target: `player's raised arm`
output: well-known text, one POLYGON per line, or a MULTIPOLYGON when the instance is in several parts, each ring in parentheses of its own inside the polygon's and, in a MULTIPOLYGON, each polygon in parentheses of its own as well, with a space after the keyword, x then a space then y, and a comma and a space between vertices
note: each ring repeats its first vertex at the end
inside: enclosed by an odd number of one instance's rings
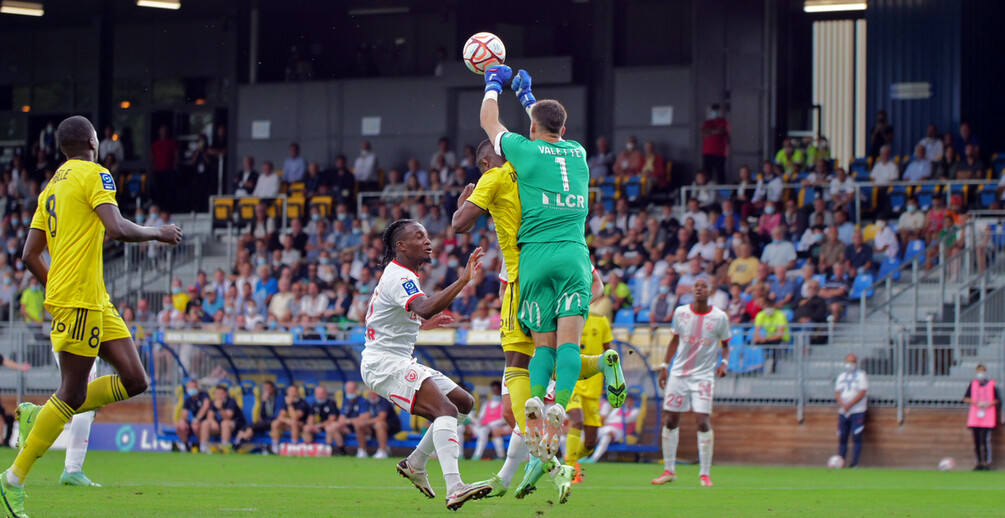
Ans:
POLYGON ((421 295, 408 305, 408 310, 415 313, 424 319, 429 320, 449 307, 462 288, 467 285, 477 270, 482 266, 481 259, 484 255, 484 251, 479 247, 472 252, 462 275, 453 283, 445 289, 429 297, 421 295))
POLYGON ((117 206, 110 204, 103 204, 94 209, 104 225, 107 237, 114 240, 126 242, 134 242, 157 241, 176 246, 181 240, 183 232, 174 224, 157 227, 140 226, 122 217, 117 206))
POLYGON ((495 143, 498 135, 507 131, 499 120, 499 113, 498 98, 505 83, 509 81, 512 76, 512 71, 509 66, 499 65, 485 70, 485 96, 481 105, 480 118, 481 125, 490 140, 495 143))
POLYGON ((453 215, 451 224, 455 232, 460 233, 465 233, 471 230, 479 217, 486 212, 485 210, 473 203, 465 203, 476 187, 474 184, 468 184, 464 189, 458 198, 457 203, 458 208, 453 215))

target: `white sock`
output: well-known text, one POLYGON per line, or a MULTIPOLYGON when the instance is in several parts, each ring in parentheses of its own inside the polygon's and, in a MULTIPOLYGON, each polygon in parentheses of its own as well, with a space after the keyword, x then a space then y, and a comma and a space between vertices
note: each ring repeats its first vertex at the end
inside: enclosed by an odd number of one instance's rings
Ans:
POLYGON ((435 450, 432 435, 432 428, 426 430, 426 432, 422 437, 414 450, 407 459, 408 463, 413 467, 421 470, 425 468, 429 458, 435 450))
POLYGON ((663 454, 665 469, 671 473, 675 473, 676 456, 679 439, 679 428, 675 428, 671 430, 663 426, 661 433, 661 437, 663 454))
POLYGON ((698 445, 700 468, 700 475, 709 475, 713 454, 714 434, 712 430, 705 432, 697 432, 698 445))
POLYGON ((453 492, 462 482, 459 473, 458 460, 460 453, 460 446, 457 434, 457 418, 452 416, 441 416, 434 420, 430 429, 433 441, 449 493, 453 492))
POLYGON ((11 469, 7 469, 6 476, 8 484, 19 487, 21 487, 24 485, 20 481, 16 475, 14 475, 11 469))
POLYGON ((477 438, 476 446, 473 454, 471 458, 473 461, 481 458, 487 445, 491 430, 486 427, 479 427, 476 432, 477 438))
POLYGON ((503 480, 505 488, 509 486, 517 470, 527 457, 528 453, 526 445, 522 436, 517 429, 513 431, 507 451, 506 458, 503 466, 497 475, 503 480))
POLYGON ((504 448, 504 440, 502 436, 498 436, 491 439, 495 447, 496 454, 496 458, 503 458, 506 454, 504 448))
POLYGON ((593 454, 590 458, 594 461, 597 461, 605 454, 607 447, 611 444, 612 436, 608 433, 606 433, 601 436, 593 454))
POLYGON ((69 426, 68 438, 65 459, 65 472, 72 473, 80 472, 86 456, 89 439, 89 435, 95 412, 90 410, 89 412, 74 415, 69 426))

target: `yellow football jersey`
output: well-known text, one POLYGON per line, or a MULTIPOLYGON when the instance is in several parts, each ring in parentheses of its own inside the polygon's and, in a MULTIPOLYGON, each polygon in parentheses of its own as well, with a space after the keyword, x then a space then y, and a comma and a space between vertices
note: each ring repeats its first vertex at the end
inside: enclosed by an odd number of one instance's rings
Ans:
POLYGON ((512 282, 516 280, 519 261, 519 249, 517 245, 517 235, 519 231, 521 218, 521 209, 516 172, 511 163, 507 162, 503 165, 489 170, 482 174, 473 192, 467 200, 480 208, 489 212, 494 219, 499 247, 506 265, 507 281, 512 282))
MULTIPOLYGON (((604 344, 613 341, 613 336, 610 324, 604 316, 596 315, 590 312, 585 323, 581 347, 581 355, 599 355, 604 353, 604 344)), ((575 390, 582 398, 591 398, 595 399, 600 397, 603 389, 603 374, 596 374, 588 379, 577 382, 575 390)))
POLYGON ((114 179, 106 169, 96 163, 78 160, 69 160, 60 167, 38 198, 38 206, 31 221, 31 228, 44 231, 51 260, 45 298, 46 306, 97 310, 103 308, 108 298, 103 278, 103 246, 105 229, 94 209, 103 204, 117 205, 114 179))

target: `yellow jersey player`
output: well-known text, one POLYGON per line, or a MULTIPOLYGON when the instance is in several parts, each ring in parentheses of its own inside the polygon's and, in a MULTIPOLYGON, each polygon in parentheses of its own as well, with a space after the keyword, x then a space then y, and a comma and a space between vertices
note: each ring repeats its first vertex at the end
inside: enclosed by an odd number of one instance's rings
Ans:
MULTIPOLYGON (((521 209, 516 172, 511 164, 496 152, 491 142, 485 139, 477 148, 476 155, 477 164, 482 173, 477 185, 468 185, 458 199, 458 209, 452 217, 452 228, 461 233, 470 231, 479 217, 487 212, 493 216, 499 246, 505 266, 499 277, 506 284, 502 300, 501 342, 506 360, 504 379, 516 423, 507 454, 507 459, 498 475, 491 480, 493 491, 489 496, 502 496, 506 491, 516 470, 526 455, 522 432, 526 427, 524 405, 530 395, 529 363, 535 351, 533 340, 520 325, 516 316, 520 302, 518 268, 520 252, 517 243, 521 217, 521 209)), ((604 370, 610 380, 624 380, 617 353, 603 356, 582 356, 580 374, 584 379, 604 370)), ((528 470, 528 474, 517 493, 520 499, 534 489, 534 484, 546 468, 537 461, 528 470)), ((604 291, 598 274, 593 271, 593 290, 595 298, 604 291)), ((560 502, 568 493, 560 487, 560 502)))
POLYGON ((120 214, 115 197, 116 189, 112 175, 97 163, 98 140, 95 130, 86 118, 74 115, 58 125, 56 139, 67 158, 40 195, 23 251, 23 262, 46 289, 44 306, 52 316, 51 342, 60 359, 61 385, 43 406, 21 403, 16 412, 20 427, 17 458, 0 479, 0 489, 5 515, 13 518, 25 517, 23 484, 34 464, 50 447, 73 415, 93 410, 140 394, 147 389, 146 375, 129 330, 111 303, 103 281, 103 245, 105 237, 126 242, 158 241, 173 245, 180 242, 182 234, 177 226, 143 227, 126 220, 120 214), (100 377, 88 383, 89 374, 96 357, 101 357, 116 370, 117 374, 100 377), (43 254, 48 247, 52 265, 45 264, 43 254))
MULTIPOLYGON (((597 431, 602 424, 599 399, 603 389, 603 379, 597 374, 588 379, 579 381, 576 385, 567 410, 569 429, 567 436, 565 463, 576 467, 576 473, 573 483, 581 483, 582 475, 578 459, 589 456, 597 443, 597 431)), ((610 349, 613 338, 611 326, 606 317, 594 313, 592 306, 585 323, 580 352, 584 355, 599 355, 610 349)))

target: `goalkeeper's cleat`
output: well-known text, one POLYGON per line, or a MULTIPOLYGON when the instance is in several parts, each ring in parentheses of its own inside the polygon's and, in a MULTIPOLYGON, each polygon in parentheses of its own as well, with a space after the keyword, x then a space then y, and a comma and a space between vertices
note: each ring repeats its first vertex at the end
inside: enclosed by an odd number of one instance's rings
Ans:
POLYGON ((407 459, 403 459, 397 464, 396 469, 399 474, 413 483, 413 484, 422 494, 431 499, 435 497, 435 493, 429 482, 426 469, 417 469, 413 467, 408 463, 407 459))
POLYGON ((711 487, 714 485, 711 480, 709 476, 710 475, 700 475, 700 485, 704 487, 711 487))
POLYGON ((677 479, 677 475, 669 470, 665 470, 661 475, 652 480, 652 485, 661 485, 669 483, 674 481, 677 479))
POLYGON ((579 462, 577 462, 574 467, 575 469, 575 474, 572 480, 572 484, 578 484, 582 483, 583 479, 583 472, 579 462))
POLYGON ((485 498, 500 497, 504 496, 507 492, 507 487, 504 482, 502 478, 497 475, 493 475, 492 477, 484 482, 491 486, 492 489, 488 495, 487 494, 485 498))
POLYGON ((24 444, 27 437, 34 426, 36 418, 42 407, 29 402, 22 402, 16 407, 15 416, 19 424, 19 436, 16 448, 19 452, 24 444))
POLYGON ((566 415, 564 408, 560 405, 556 404, 549 407, 546 413, 545 431, 543 437, 539 453, 543 453, 543 457, 550 459, 557 456, 561 447, 561 438, 563 434, 563 426, 566 415))
POLYGON ((599 359, 600 368, 604 376, 608 401, 613 408, 620 408, 624 403, 627 395, 627 391, 624 374, 622 368, 619 355, 616 351, 608 350, 601 355, 600 361, 599 359))
POLYGON ((59 480, 60 485, 92 487, 101 487, 101 485, 92 481, 81 471, 70 473, 64 471, 59 480))
POLYGON ((524 434, 524 439, 528 450, 532 457, 539 458, 544 456, 544 450, 542 442, 544 433, 545 421, 545 410, 543 401, 538 397, 532 397, 525 402, 525 413, 527 429, 524 434))
POLYGON ((574 467, 562 465, 552 474, 552 479, 558 490, 558 495, 559 503, 563 504, 567 502, 571 491, 571 487, 574 476, 576 472, 574 467))
POLYGON ((522 481, 517 487, 515 491, 515 495, 517 499, 522 499, 536 490, 536 483, 543 475, 545 471, 544 463, 536 457, 532 457, 525 467, 525 475, 522 481))
POLYGON ((462 484, 446 497, 446 505, 449 510, 456 511, 460 509, 468 500, 477 500, 483 498, 491 492, 492 488, 485 482, 480 482, 471 484, 462 484))
POLYGON ((24 509, 24 499, 25 501, 24 487, 15 486, 9 483, 7 478, 9 469, 0 475, 0 497, 3 501, 3 506, 4 516, 10 518, 29 518, 24 509))

